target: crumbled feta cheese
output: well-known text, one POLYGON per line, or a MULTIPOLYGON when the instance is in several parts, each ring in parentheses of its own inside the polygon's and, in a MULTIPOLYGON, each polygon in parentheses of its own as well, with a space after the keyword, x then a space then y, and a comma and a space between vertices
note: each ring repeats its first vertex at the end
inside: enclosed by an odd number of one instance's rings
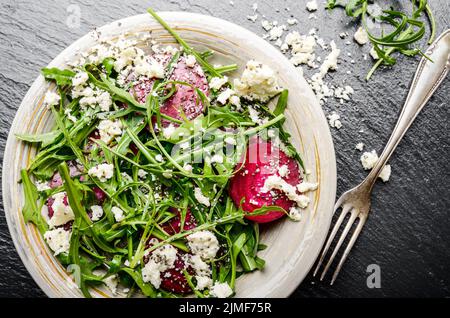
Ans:
POLYGON ((296 187, 288 183, 278 175, 273 175, 268 177, 265 181, 264 185, 261 189, 261 193, 266 193, 273 189, 279 190, 285 194, 288 199, 293 201, 297 203, 300 208, 306 208, 309 203, 309 199, 306 195, 298 195, 296 187))
POLYGON ((194 55, 187 55, 185 61, 187 66, 191 68, 195 66, 196 64, 196 59, 194 55))
POLYGON ((220 93, 217 98, 217 101, 222 104, 225 105, 230 98, 231 96, 235 94, 235 91, 229 88, 227 88, 227 89, 220 93))
MULTIPOLYGON (((370 151, 372 152, 364 152, 360 158, 362 166, 363 166, 364 170, 369 170, 373 168, 378 161, 379 158, 375 150, 370 151)), ((384 182, 386 182, 389 180, 391 173, 391 166, 387 163, 383 168, 378 177, 384 182)))
POLYGON ((88 174, 91 176, 96 177, 102 182, 106 182, 107 180, 112 178, 114 174, 114 165, 112 164, 103 163, 93 167, 89 169, 88 174))
POLYGON ((111 212, 112 212, 116 221, 117 222, 121 222, 125 217, 123 210, 116 206, 115 206, 111 208, 111 212))
POLYGON ((306 6, 307 10, 311 12, 314 11, 316 11, 318 9, 318 5, 316 1, 317 0, 313 0, 308 2, 307 1, 306 6))
POLYGON ((192 172, 193 168, 193 166, 187 163, 186 162, 183 166, 183 169, 187 171, 188 172, 192 172))
POLYGON ((54 253, 55 257, 56 256, 62 253, 68 253, 70 247, 70 243, 71 231, 67 231, 60 227, 53 230, 46 231, 44 234, 44 238, 47 243, 54 253))
POLYGON ((172 124, 171 124, 167 127, 163 128, 163 134, 166 139, 168 139, 172 136, 176 129, 176 127, 172 124))
POLYGON ((370 151, 372 152, 364 152, 361 157, 360 159, 362 165, 365 170, 369 170, 373 168, 379 159, 377 154, 375 150, 370 151))
POLYGON ((114 121, 107 119, 100 121, 97 128, 98 128, 100 139, 107 144, 111 142, 115 137, 123 135, 122 134, 122 124, 120 120, 116 120, 114 121))
POLYGON ((64 114, 66 115, 68 119, 72 121, 74 123, 78 122, 77 121, 77 118, 76 117, 72 115, 71 110, 72 109, 68 108, 64 110, 64 114))
POLYGON ((291 207, 289 211, 289 216, 290 216, 292 220, 296 221, 300 221, 301 219, 302 211, 298 208, 294 206, 295 207, 291 207))
POLYGON ((138 173, 138 177, 141 179, 145 179, 148 173, 144 170, 143 169, 139 169, 137 175, 138 173))
POLYGON ((229 77, 225 76, 221 78, 219 77, 215 77, 211 78, 209 85, 210 88, 213 89, 218 90, 224 85, 228 82, 228 78, 229 77))
POLYGON ((297 190, 301 193, 305 193, 311 191, 315 191, 318 187, 318 183, 312 183, 304 181, 297 185, 297 190))
POLYGON ((247 61, 246 67, 240 79, 235 79, 234 81, 235 89, 238 95, 246 98, 249 100, 259 100, 264 102, 281 91, 281 88, 279 87, 275 73, 270 67, 254 60, 247 61))
POLYGON ((210 201, 208 197, 204 196, 200 188, 196 187, 194 190, 194 196, 198 202, 208 207, 210 206, 210 201))
POLYGON ((161 154, 157 154, 155 157, 155 160, 159 162, 163 162, 163 156, 161 154))
POLYGON ((158 289, 161 284, 161 272, 163 272, 174 267, 174 264, 177 258, 177 251, 171 244, 167 244, 158 248, 152 252, 147 263, 142 269, 142 277, 144 282, 150 282, 154 287, 158 289))
POLYGON ((48 107, 55 106, 59 104, 60 99, 60 95, 56 93, 49 91, 47 92, 46 93, 44 99, 44 105, 46 105, 48 107))
POLYGON ((108 288, 113 294, 117 294, 117 292, 118 280, 117 275, 112 275, 105 278, 104 277, 103 281, 108 288))
POLYGON ((96 205, 92 205, 94 206, 91 206, 92 215, 91 219, 92 221, 96 221, 100 220, 104 213, 102 206, 96 205))
POLYGON ((253 14, 255 15, 247 15, 247 19, 253 22, 257 22, 256 21, 258 17, 258 14, 253 14))
POLYGON ((355 41, 359 44, 362 45, 366 44, 369 40, 368 35, 366 31, 363 27, 360 26, 355 33, 354 36, 355 41))
POLYGON ((281 178, 282 177, 286 177, 288 176, 290 172, 288 167, 287 165, 283 165, 279 168, 278 172, 281 178))
POLYGON ((298 23, 298 20, 294 18, 289 18, 291 19, 287 19, 287 23, 290 25, 294 25, 298 23))
POLYGON ((173 174, 173 171, 169 169, 167 170, 166 170, 162 173, 163 177, 166 177, 164 178, 168 179, 172 178, 173 174))
POLYGON ((340 115, 336 114, 338 113, 334 113, 328 116, 329 122, 330 127, 337 128, 335 129, 340 129, 342 126, 342 124, 340 120, 340 115))
POLYGON ((280 38, 283 34, 286 29, 286 27, 285 25, 281 25, 279 26, 274 26, 270 29, 268 38, 269 40, 274 41, 280 38))
POLYGON ((383 182, 388 182, 391 174, 391 165, 387 164, 388 165, 385 165, 380 173, 379 178, 381 178, 383 182))
POLYGON ((358 151, 363 151, 364 145, 365 144, 361 142, 357 144, 356 143, 355 149, 360 150, 358 151))
POLYGON ((210 291, 210 295, 214 297, 221 298, 226 298, 232 295, 233 293, 233 291, 228 284, 229 283, 224 282, 224 283, 215 282, 215 284, 211 287, 210 291))
POLYGON ((378 53, 376 51, 374 47, 372 47, 369 53, 374 60, 380 59, 379 58, 378 53))
POLYGON ((72 80, 72 86, 79 86, 83 85, 87 82, 89 78, 87 73, 83 71, 78 71, 75 75, 72 80))
POLYGON ((67 200, 66 196, 67 196, 66 192, 61 192, 53 195, 54 202, 52 203, 53 215, 48 221, 50 228, 53 228, 58 226, 63 225, 70 221, 74 220, 75 217, 72 209, 70 205, 66 205, 64 201, 67 200))
POLYGON ((203 290, 211 287, 213 282, 211 278, 206 276, 195 276, 195 278, 197 282, 195 289, 198 290, 203 290))
POLYGON ((203 276, 207 277, 211 276, 212 271, 210 266, 198 255, 194 254, 195 255, 189 255, 186 261, 186 262, 189 266, 193 268, 197 276, 203 276))
POLYGON ((203 260, 210 260, 214 259, 219 249, 219 243, 216 237, 212 232, 205 230, 201 231, 197 231, 187 236, 188 245, 192 253, 199 256, 203 260))
POLYGON ((240 98, 238 96, 234 95, 229 98, 230 103, 235 106, 239 109, 240 107, 240 98))
POLYGON ((258 4, 257 3, 253 3, 252 6, 253 11, 256 12, 258 9, 258 4))
POLYGON ((265 31, 269 31, 273 28, 273 24, 270 22, 266 20, 263 20, 261 23, 262 26, 265 31))
POLYGON ((51 187, 49 186, 47 182, 45 182, 37 181, 35 184, 36 187, 38 192, 46 191, 47 190, 51 189, 51 187))
POLYGON ((347 85, 343 88, 341 87, 337 87, 334 91, 334 96, 339 99, 342 99, 347 101, 350 100, 350 96, 354 93, 353 87, 347 85))
POLYGON ((326 75, 327 74, 329 70, 336 70, 337 66, 338 58, 340 54, 340 49, 338 49, 334 41, 330 41, 330 46, 332 50, 329 55, 328 54, 320 68, 320 73, 322 77, 326 75))

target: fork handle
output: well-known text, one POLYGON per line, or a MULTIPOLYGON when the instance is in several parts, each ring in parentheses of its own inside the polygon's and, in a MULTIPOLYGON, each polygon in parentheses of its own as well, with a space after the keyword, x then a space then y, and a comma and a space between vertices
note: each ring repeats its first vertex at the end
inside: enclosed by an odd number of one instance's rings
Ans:
POLYGON ((412 82, 411 87, 397 123, 386 146, 383 151, 377 163, 364 181, 371 189, 376 181, 384 166, 396 148, 402 138, 416 117, 438 87, 443 81, 449 71, 450 65, 450 28, 432 43, 425 54, 429 59, 422 57, 412 82))

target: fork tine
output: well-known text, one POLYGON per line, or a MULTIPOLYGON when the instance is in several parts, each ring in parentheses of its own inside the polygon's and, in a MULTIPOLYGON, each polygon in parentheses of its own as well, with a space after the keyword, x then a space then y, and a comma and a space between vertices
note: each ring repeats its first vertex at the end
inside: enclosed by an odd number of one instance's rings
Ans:
POLYGON ((337 267, 334 272, 332 278, 330 286, 331 284, 332 286, 337 277, 349 253, 352 248, 362 229, 366 221, 367 217, 363 214, 362 213, 359 217, 359 222, 345 250, 339 262, 337 267))
POLYGON ((334 249, 332 254, 330 258, 325 266, 324 270, 321 275, 320 280, 322 281, 326 274, 341 246, 346 237, 347 236, 350 229, 358 215, 354 208, 351 213, 350 219, 348 221, 341 235, 337 244, 334 249))
MULTIPOLYGON (((323 261, 334 238, 345 217, 352 207, 348 206, 344 206, 338 219, 336 222, 335 226, 334 226, 330 235, 322 252, 318 263, 313 274, 313 277, 315 277, 323 262, 323 261)), ((336 203, 335 210, 335 211, 340 207, 336 203)))

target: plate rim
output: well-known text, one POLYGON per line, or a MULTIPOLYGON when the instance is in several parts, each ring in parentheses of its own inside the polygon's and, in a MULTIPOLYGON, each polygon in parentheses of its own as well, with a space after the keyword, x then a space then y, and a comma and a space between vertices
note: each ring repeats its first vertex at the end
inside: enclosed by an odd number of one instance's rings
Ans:
MULTIPOLYGON (((26 261, 27 257, 19 240, 15 234, 16 230, 13 226, 18 226, 12 216, 9 206, 5 204, 7 197, 7 193, 10 193, 6 178, 5 166, 16 150, 13 145, 15 139, 14 132, 18 119, 17 114, 24 111, 26 105, 25 101, 31 97, 44 78, 39 74, 32 84, 23 98, 16 112, 8 134, 7 141, 5 146, 2 173, 2 194, 3 204, 9 232, 16 250, 22 262, 32 278, 43 292, 50 297, 56 297, 51 288, 44 282, 32 263, 26 261)), ((317 112, 321 122, 325 123, 327 129, 321 129, 321 136, 323 138, 320 142, 326 144, 328 153, 332 158, 327 162, 332 166, 328 167, 330 175, 328 176, 335 182, 329 181, 331 188, 326 190, 335 201, 337 185, 336 156, 331 131, 327 123, 324 112, 312 90, 302 75, 298 73, 298 78, 306 84, 307 94, 315 97, 311 101, 318 110, 317 112)), ((239 29, 248 34, 255 40, 259 42, 273 54, 290 63, 287 59, 278 49, 255 33, 241 26, 226 20, 212 16, 197 13, 176 11, 161 11, 157 14, 162 17, 171 16, 181 20, 191 17, 222 24, 230 25, 235 29, 239 29)), ((295 277, 289 282, 287 282, 288 288, 283 287, 276 297, 287 297, 293 293, 300 285, 303 280, 307 276, 319 255, 328 233, 332 219, 334 202, 329 208, 328 215, 324 216, 326 225, 320 233, 315 234, 320 236, 316 240, 310 243, 310 249, 314 248, 316 256, 311 258, 303 277, 295 277)), ((55 64, 66 54, 74 49, 88 37, 92 31, 89 32, 77 39, 59 53, 47 66, 50 67, 55 64)), ((151 18, 148 13, 144 13, 123 18, 107 23, 96 29, 100 31, 107 29, 118 23, 122 23, 147 16, 151 18)), ((295 68, 291 63, 291 68, 295 68)))

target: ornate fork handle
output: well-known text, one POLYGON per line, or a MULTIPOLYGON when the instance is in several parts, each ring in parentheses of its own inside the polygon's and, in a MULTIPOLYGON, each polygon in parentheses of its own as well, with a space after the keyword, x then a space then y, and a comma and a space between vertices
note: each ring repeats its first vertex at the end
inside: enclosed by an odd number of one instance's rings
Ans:
POLYGON ((427 51, 425 54, 429 59, 423 57, 420 62, 412 83, 411 87, 399 118, 388 142, 377 163, 363 183, 370 191, 382 169, 396 148, 398 144, 416 117, 441 83, 445 78, 450 68, 450 29, 442 34, 427 51))

